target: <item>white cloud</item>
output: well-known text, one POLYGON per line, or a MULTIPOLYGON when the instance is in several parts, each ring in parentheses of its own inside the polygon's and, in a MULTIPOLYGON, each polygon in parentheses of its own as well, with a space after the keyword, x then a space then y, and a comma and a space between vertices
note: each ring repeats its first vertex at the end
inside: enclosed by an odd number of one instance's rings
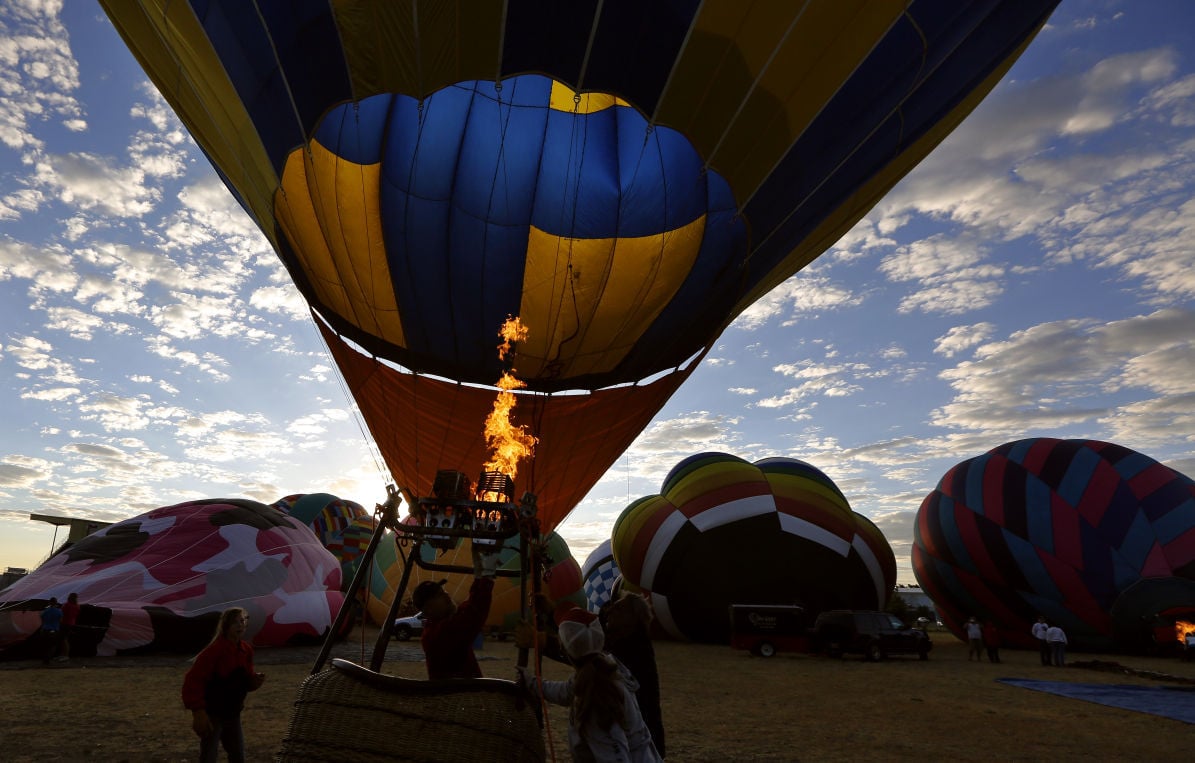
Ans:
MULTIPOLYGON (((307 440, 324 435, 328 430, 328 423, 343 421, 348 418, 348 413, 339 409, 327 409, 319 412, 298 417, 291 421, 287 427, 287 432, 301 439, 306 438, 307 440)), ((317 446, 324 443, 316 441, 317 446)))
POLYGON ((144 295, 143 291, 129 284, 98 274, 88 274, 82 276, 73 297, 80 303, 87 304, 90 310, 101 313, 112 314, 125 314, 131 316, 139 316, 145 311, 140 301, 144 295))
POLYGON ((970 325, 952 327, 945 335, 938 337, 935 341, 934 353, 943 355, 948 358, 977 345, 987 340, 996 328, 993 324, 986 322, 970 325))
POLYGON ((64 292, 75 288, 78 282, 78 276, 74 271, 74 266, 70 256, 58 247, 40 247, 8 239, 0 239, 0 282, 18 278, 30 281, 30 292, 36 294, 46 291, 64 292))
POLYGON ((80 389, 75 387, 53 387, 44 389, 22 392, 21 398, 41 401, 46 402, 59 402, 75 398, 80 394, 80 389))
POLYGON ((79 310, 72 307, 60 307, 56 306, 46 308, 47 319, 45 327, 50 330, 56 330, 66 332, 72 339, 90 340, 95 332, 106 324, 104 320, 95 314, 79 310))
POLYGON ((860 379, 877 375, 868 365, 860 363, 828 364, 820 364, 810 360, 805 360, 796 363, 782 364, 773 367, 773 371, 787 377, 802 380, 800 385, 786 390, 783 394, 769 397, 756 401, 753 405, 764 408, 780 408, 794 405, 812 395, 819 395, 827 397, 843 397, 859 392, 863 388, 855 382, 860 379))
POLYGON ((271 280, 276 283, 287 283, 289 277, 263 235, 216 175, 210 175, 191 183, 178 193, 179 207, 164 226, 165 244, 168 248, 188 251, 201 244, 216 244, 225 255, 221 260, 232 276, 239 279, 251 265, 269 269, 271 280))
POLYGON ((1143 105, 1150 111, 1174 127, 1195 127, 1195 74, 1189 74, 1182 78, 1158 87, 1143 101, 1143 105))
POLYGON ((939 374, 955 390, 953 399, 932 413, 933 424, 962 432, 984 433, 990 440, 1024 436, 1029 432, 1071 432, 1090 435, 1102 424, 1140 444, 1193 439, 1190 424, 1195 417, 1195 381, 1190 372, 1195 354, 1195 311, 1170 309, 1102 325, 1090 320, 1054 321, 1013 333, 1007 340, 979 345, 973 357, 939 374))
POLYGON ((47 188, 65 204, 86 211, 93 211, 120 218, 139 217, 150 212, 160 198, 160 189, 146 185, 146 171, 138 166, 119 167, 108 157, 82 152, 63 155, 46 155, 36 164, 36 181, 47 188))
POLYGON ((92 396, 85 402, 79 403, 80 419, 86 421, 97 421, 106 432, 119 432, 143 430, 150 422, 142 410, 144 399, 140 397, 127 397, 107 392, 101 392, 92 396))
POLYGON ((934 313, 957 314, 982 308, 992 304, 1003 291, 1001 280, 1004 274, 1003 267, 984 262, 987 254, 981 246, 964 238, 947 238, 941 234, 902 246, 880 262, 879 270, 895 282, 916 282, 917 290, 903 298, 899 308, 901 312, 917 311, 934 313))
POLYGON ((143 170, 146 175, 167 178, 181 177, 184 173, 192 145, 184 129, 156 88, 148 83, 143 83, 143 90, 150 103, 137 103, 129 113, 134 119, 143 118, 150 122, 152 129, 137 132, 130 142, 129 153, 132 164, 143 170))
POLYGON ((200 296, 184 292, 174 292, 175 303, 156 306, 150 309, 148 318, 164 335, 176 339, 194 339, 207 336, 230 336, 243 333, 244 314, 235 300, 215 295, 200 296))
POLYGON ((54 353, 54 347, 49 342, 33 336, 12 338, 5 348, 7 352, 21 367, 31 371, 39 372, 39 376, 47 381, 69 385, 80 384, 83 380, 76 373, 70 363, 54 353))
POLYGON ((304 321, 308 319, 310 315, 307 304, 297 289, 292 286, 268 286, 256 289, 251 296, 249 302, 252 307, 269 312, 280 314, 295 320, 304 321))
POLYGON ((0 28, 6 32, 0 39, 0 142, 12 149, 35 153, 44 143, 32 133, 31 122, 57 118, 70 129, 77 130, 84 124, 82 108, 73 93, 79 88, 78 66, 72 55, 68 33, 58 17, 62 3, 0 2, 0 28))
POLYGON ((174 345, 170 343, 166 336, 146 336, 146 342, 153 353, 186 366, 194 367, 210 376, 216 381, 228 381, 231 377, 218 367, 228 365, 227 361, 211 352, 206 352, 201 355, 192 351, 179 349, 174 345))
POLYGON ((679 461, 692 454, 705 451, 720 451, 733 452, 739 436, 734 427, 740 422, 738 418, 702 411, 695 411, 670 419, 653 422, 632 444, 628 450, 634 475, 657 483, 679 461))
POLYGON ((833 283, 827 278, 806 269, 781 284, 747 308, 731 323, 731 328, 750 331, 757 329, 774 319, 781 318, 788 322, 801 315, 851 306, 859 304, 861 298, 842 286, 833 283))
POLYGON ((54 465, 51 461, 19 455, 8 455, 0 459, 0 487, 27 489, 38 483, 48 479, 54 474, 54 465))
MULTIPOLYGON (((1173 147, 1165 144, 1104 153, 1088 139, 1125 120, 1148 116, 1134 110, 1134 96, 1165 88, 1176 70, 1177 52, 1168 48, 1109 57, 1083 73, 1001 84, 973 115, 891 192, 869 216, 870 224, 891 234, 920 214, 977 228, 986 240, 1011 240, 1027 234, 1042 236, 1059 223, 1082 194, 1095 192, 1094 186, 1104 187, 1135 172, 1164 166, 1173 147), (1081 179, 1078 187, 1065 186, 1066 174, 1081 179), (1113 175, 1101 179, 1091 165, 1098 165, 1113 175), (1052 154, 1066 146, 1068 159, 1055 159, 1052 154)), ((1157 109, 1168 109, 1173 99, 1163 95, 1150 103, 1157 109)))

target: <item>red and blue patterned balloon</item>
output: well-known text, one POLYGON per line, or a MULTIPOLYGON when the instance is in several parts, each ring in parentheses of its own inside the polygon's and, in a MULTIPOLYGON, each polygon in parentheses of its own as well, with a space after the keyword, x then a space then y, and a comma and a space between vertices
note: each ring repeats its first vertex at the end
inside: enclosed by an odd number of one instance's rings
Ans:
POLYGON ((1173 616, 1176 611, 1195 611, 1195 481, 1151 458, 1119 445, 1100 441, 1033 438, 1008 443, 954 466, 924 500, 917 515, 912 561, 916 578, 934 601, 943 623, 961 638, 963 622, 972 615, 998 625, 1004 644, 1032 647, 1031 626, 1039 614, 1063 628, 1072 646, 1089 649, 1125 648, 1147 644, 1158 615, 1173 616))

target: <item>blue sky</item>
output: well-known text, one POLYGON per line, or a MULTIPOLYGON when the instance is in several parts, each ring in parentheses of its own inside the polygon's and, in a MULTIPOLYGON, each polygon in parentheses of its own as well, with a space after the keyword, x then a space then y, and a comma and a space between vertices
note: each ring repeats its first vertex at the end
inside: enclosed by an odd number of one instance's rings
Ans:
MULTIPOLYGON (((751 460, 780 454, 811 462, 835 479, 855 509, 879 523, 896 551, 900 582, 914 582, 908 559, 916 508, 951 464, 1026 436, 1094 437, 1134 448, 1195 475, 1195 10, 1189 2, 1064 0, 1045 30, 983 105, 837 245, 740 316, 690 379, 560 529, 580 560, 603 539, 627 502, 656 490, 670 467, 694 451, 723 450, 751 460)), ((50 552, 53 528, 27 519, 31 511, 115 520, 191 498, 245 496, 268 502, 296 492, 328 491, 370 506, 384 497, 385 475, 298 295, 264 239, 228 193, 94 3, 11 0, 0 5, 0 513, 0 566, 34 566, 50 552)))

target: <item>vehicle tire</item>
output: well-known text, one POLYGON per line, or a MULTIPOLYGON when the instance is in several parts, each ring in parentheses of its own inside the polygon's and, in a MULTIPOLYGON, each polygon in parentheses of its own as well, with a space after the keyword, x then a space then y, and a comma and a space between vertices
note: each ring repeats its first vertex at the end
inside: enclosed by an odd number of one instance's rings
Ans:
POLYGON ((757 648, 760 656, 765 658, 769 658, 775 655, 776 649, 772 643, 764 641, 760 643, 757 648))
POLYGON ((868 661, 877 662, 881 660, 884 656, 883 652, 879 644, 875 642, 870 642, 865 649, 865 657, 868 661))
POLYGON ((395 638, 400 641, 408 641, 412 635, 410 627, 406 625, 400 625, 395 628, 394 634, 395 638))
POLYGON ((923 648, 918 651, 919 660, 924 661, 928 660, 928 650, 923 648))

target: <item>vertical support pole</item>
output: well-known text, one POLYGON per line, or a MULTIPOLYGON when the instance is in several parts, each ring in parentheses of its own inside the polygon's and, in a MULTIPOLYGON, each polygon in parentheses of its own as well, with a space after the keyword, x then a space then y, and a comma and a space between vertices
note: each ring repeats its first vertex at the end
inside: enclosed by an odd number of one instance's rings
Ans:
MULTIPOLYGON (((524 623, 534 623, 535 611, 534 605, 529 606, 527 591, 527 571, 531 566, 527 533, 520 532, 520 569, 524 572, 520 577, 520 621, 524 623), (530 610, 531 617, 527 616, 530 610)), ((528 647, 518 647, 517 666, 526 668, 528 664, 528 647)), ((537 636, 533 632, 533 638, 537 636)), ((532 570, 532 575, 536 571, 532 570)))

